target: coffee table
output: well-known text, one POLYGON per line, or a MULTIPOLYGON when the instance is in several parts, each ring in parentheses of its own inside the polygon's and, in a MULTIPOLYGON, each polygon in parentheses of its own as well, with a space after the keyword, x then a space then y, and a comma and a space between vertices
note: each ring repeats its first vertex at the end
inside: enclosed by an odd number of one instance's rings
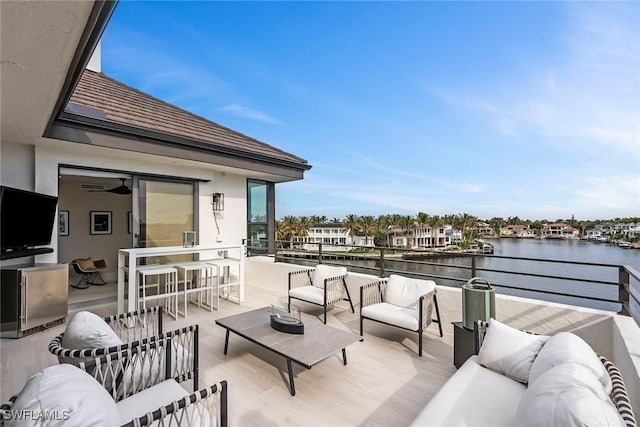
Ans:
POLYGON ((295 397, 295 390, 292 361, 308 369, 342 349, 343 365, 347 365, 346 346, 360 340, 360 336, 352 332, 328 326, 320 322, 308 321, 305 325, 304 334, 299 335, 280 332, 270 327, 270 307, 265 307, 259 309, 223 318, 217 319, 215 323, 226 329, 224 354, 227 355, 230 331, 279 355, 286 359, 289 379, 289 390, 291 395, 295 397))

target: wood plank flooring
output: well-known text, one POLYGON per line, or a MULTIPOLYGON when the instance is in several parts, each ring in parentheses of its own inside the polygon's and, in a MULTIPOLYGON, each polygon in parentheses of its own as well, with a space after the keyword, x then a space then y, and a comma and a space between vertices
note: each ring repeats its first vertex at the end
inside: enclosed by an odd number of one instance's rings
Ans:
MULTIPOLYGON (((408 425, 443 384, 454 372, 451 328, 443 321, 444 338, 439 337, 437 324, 432 324, 425 335, 423 358, 417 356, 417 334, 365 321, 365 340, 347 347, 348 366, 343 366, 340 352, 308 370, 294 364, 296 396, 289 395, 286 360, 231 333, 228 356, 223 355, 225 329, 216 325, 214 319, 277 303, 284 296, 281 291, 252 285, 247 283, 245 303, 241 305, 222 300, 220 310, 211 312, 189 305, 187 318, 175 320, 165 315, 165 331, 196 323, 200 324, 200 387, 225 379, 229 385, 229 418, 231 426, 397 426, 408 425)), ((47 351, 49 341, 64 330, 65 324, 24 338, 0 340, 0 400, 4 402, 19 391, 30 376, 43 368, 57 363, 57 359, 47 351)), ((355 314, 351 313, 348 302, 342 302, 329 312, 328 325, 359 333, 358 307, 355 314)), ((322 322, 322 309, 302 303, 303 322, 322 322)), ((102 317, 116 312, 115 302, 89 309, 102 317)))

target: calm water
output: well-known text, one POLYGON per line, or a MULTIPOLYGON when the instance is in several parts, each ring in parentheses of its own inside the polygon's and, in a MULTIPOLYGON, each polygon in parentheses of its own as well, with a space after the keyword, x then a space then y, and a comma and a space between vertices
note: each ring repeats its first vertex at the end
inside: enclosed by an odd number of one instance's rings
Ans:
MULTIPOLYGON (((626 265, 640 272, 640 249, 623 249, 619 247, 576 240, 500 239, 494 239, 489 241, 494 245, 495 251, 493 255, 544 260, 582 262, 605 264, 612 266, 587 266, 548 262, 504 259, 488 256, 476 257, 477 275, 487 279, 496 289, 497 293, 534 298, 550 301, 615 311, 619 310, 619 304, 600 300, 617 300, 618 294, 619 265, 626 265), (542 290, 547 292, 565 294, 561 295, 537 292, 542 290), (534 275, 553 276, 560 278, 538 277, 534 275), (581 280, 599 282, 592 283, 581 280)), ((438 284, 449 286, 461 286, 465 281, 448 280, 440 277, 453 277, 467 279, 471 277, 471 257, 454 257, 427 260, 441 265, 434 266, 421 263, 408 263, 389 260, 385 261, 386 273, 418 272, 432 275, 438 284)), ((379 261, 345 261, 371 267, 379 267, 379 261)))

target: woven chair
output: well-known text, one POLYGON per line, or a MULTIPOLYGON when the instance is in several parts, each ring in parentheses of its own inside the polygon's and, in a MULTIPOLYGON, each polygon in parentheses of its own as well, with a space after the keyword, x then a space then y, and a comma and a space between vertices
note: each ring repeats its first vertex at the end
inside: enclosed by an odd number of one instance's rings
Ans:
POLYGON ((102 277, 100 273, 108 268, 105 260, 93 260, 90 256, 89 258, 83 259, 78 258, 73 260, 70 264, 74 269, 77 274, 81 275, 79 282, 75 285, 70 285, 73 287, 79 289, 85 289, 92 285, 102 286, 107 283, 102 277))
MULTIPOLYGON (((56 336, 48 345, 49 352, 58 358, 59 363, 69 363, 74 364, 101 356, 108 353, 113 353, 132 345, 138 345, 148 339, 161 335, 163 330, 163 307, 157 306, 138 311, 104 317, 104 327, 110 329, 120 342, 111 341, 114 345, 96 347, 82 346, 82 348, 65 348, 63 345, 65 333, 56 336)), ((67 329, 73 321, 73 318, 67 325, 67 329)))
MULTIPOLYGON (((85 415, 86 426, 92 423, 91 409, 97 405, 101 408, 97 416, 120 420, 115 424, 129 427, 140 426, 215 426, 226 427, 228 423, 227 382, 222 381, 202 389, 195 388, 190 395, 181 384, 190 377, 187 372, 175 373, 173 356, 177 336, 185 336, 197 330, 197 326, 166 334, 153 341, 115 353, 109 353, 87 362, 82 362, 77 365, 57 365, 47 368, 64 368, 67 374, 62 397, 37 396, 36 404, 43 410, 51 410, 54 404, 59 407, 61 398, 74 401, 74 417, 85 415)), ((9 402, 0 408, 7 411, 18 411, 29 406, 28 396, 31 392, 25 394, 27 402, 20 402, 20 395, 12 397, 9 402)), ((82 420, 76 420, 76 425, 84 424, 82 420)), ((46 391, 52 387, 42 387, 46 391)), ((197 363, 194 371, 197 375, 197 363)))
POLYGON ((418 333, 419 356, 422 357, 423 347, 423 333, 432 322, 438 324, 440 336, 443 336, 442 328, 436 294, 435 282, 417 279, 410 279, 396 275, 392 275, 388 278, 365 285, 360 288, 360 335, 363 336, 363 321, 366 319, 418 333), (434 307, 437 318, 433 319, 434 307))
POLYGON ((291 299, 295 299, 307 302, 316 305, 323 306, 324 320, 325 325, 327 321, 327 308, 340 301, 345 300, 349 301, 352 313, 356 313, 346 284, 347 270, 345 267, 335 267, 319 264, 314 268, 290 272, 288 276, 288 305, 291 306, 291 299))
MULTIPOLYGON (((627 427, 638 427, 624 382, 621 374, 619 370, 613 363, 603 356, 598 355, 599 360, 604 366, 612 382, 612 391, 610 395, 611 400, 624 421, 627 427)), ((474 324, 474 353, 478 354, 489 326, 489 322, 481 320, 477 320, 474 324)), ((533 334, 532 332, 524 331, 525 332, 533 334)))

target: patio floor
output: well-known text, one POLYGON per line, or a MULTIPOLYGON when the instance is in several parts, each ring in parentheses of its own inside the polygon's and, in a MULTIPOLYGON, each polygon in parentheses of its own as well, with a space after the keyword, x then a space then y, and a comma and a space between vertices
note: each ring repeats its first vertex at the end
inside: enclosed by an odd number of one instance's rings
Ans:
MULTIPOLYGON (((245 303, 241 305, 222 300, 220 310, 211 312, 189 305, 188 317, 175 320, 166 316, 164 329, 169 330, 196 323, 200 324, 200 388, 226 378, 229 385, 229 424, 233 426, 395 426, 408 425, 443 384, 456 371, 453 365, 452 334, 451 319, 443 320, 444 338, 439 337, 436 323, 430 326, 424 337, 424 353, 422 359, 417 356, 417 334, 365 321, 365 340, 347 347, 348 366, 343 366, 340 352, 308 370, 294 364, 296 396, 289 395, 286 360, 231 333, 228 356, 223 355, 225 330, 215 324, 215 319, 277 303, 283 295, 281 291, 257 286, 247 283, 245 287, 245 303)), ((1 384, 0 398, 3 402, 19 391, 30 376, 41 369, 58 362, 47 350, 49 341, 64 330, 65 324, 19 339, 0 339, 1 384)), ((355 314, 351 313, 348 302, 342 302, 328 313, 328 325, 359 333, 358 306, 355 314)), ((304 322, 321 322, 321 308, 302 304, 304 322)), ((102 316, 114 314, 117 307, 112 303, 88 309, 102 316)))

